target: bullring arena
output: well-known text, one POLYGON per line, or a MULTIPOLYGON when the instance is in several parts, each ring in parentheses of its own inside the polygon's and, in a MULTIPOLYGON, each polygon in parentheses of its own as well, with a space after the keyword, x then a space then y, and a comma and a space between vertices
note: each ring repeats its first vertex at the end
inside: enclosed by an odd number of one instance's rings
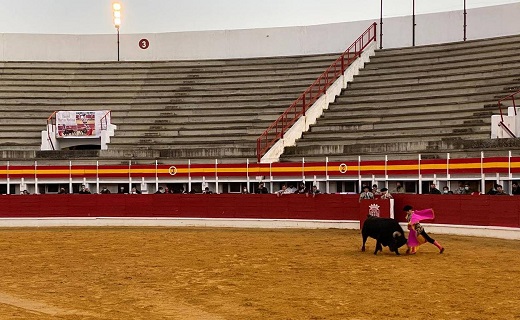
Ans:
POLYGON ((397 319, 520 319, 519 275, 520 205, 520 121, 517 112, 520 90, 520 31, 518 21, 519 3, 471 9, 466 13, 480 25, 459 33, 466 10, 417 15, 417 32, 408 28, 410 16, 386 19, 383 43, 380 20, 299 27, 150 34, 122 34, 116 62, 112 35, 31 35, 3 34, 0 38, 0 249, 1 257, 0 319, 397 319), (374 256, 376 241, 370 238, 363 253, 360 226, 369 215, 396 219, 406 231, 405 205, 435 209, 435 218, 421 222, 430 235, 446 248, 442 255, 433 244, 422 244, 416 254, 394 254, 386 247, 374 256), (365 186, 375 189, 374 199, 359 199, 365 186), (381 199, 380 190, 387 187, 394 199, 381 199), (284 190, 300 187, 306 191, 292 193, 284 190))

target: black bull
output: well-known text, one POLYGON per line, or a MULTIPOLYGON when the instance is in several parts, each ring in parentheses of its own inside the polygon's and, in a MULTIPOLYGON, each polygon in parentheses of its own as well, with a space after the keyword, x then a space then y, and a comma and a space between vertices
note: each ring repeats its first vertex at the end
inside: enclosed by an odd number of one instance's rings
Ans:
POLYGON ((403 229, 395 219, 389 218, 384 218, 369 216, 365 221, 362 228, 362 236, 363 240, 362 251, 365 251, 365 244, 368 237, 374 238, 377 241, 374 253, 376 256, 378 251, 382 251, 382 246, 388 246, 391 252, 395 252, 399 256, 399 248, 407 243, 407 239, 405 238, 403 229))

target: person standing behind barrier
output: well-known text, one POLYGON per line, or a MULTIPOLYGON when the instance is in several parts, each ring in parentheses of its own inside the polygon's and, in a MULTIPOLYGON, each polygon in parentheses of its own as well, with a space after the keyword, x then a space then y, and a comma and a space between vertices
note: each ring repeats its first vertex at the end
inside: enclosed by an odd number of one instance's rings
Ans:
POLYGON ((396 188, 394 192, 395 193, 404 193, 406 192, 405 188, 400 182, 396 182, 396 188))
POLYGON ((374 199, 374 194, 368 190, 370 190, 371 189, 367 186, 363 186, 363 191, 360 195, 359 200, 359 202, 364 199, 374 199))
POLYGON ((307 193, 307 189, 304 182, 300 182, 299 187, 296 193, 300 194, 304 194, 307 193))
POLYGON ((430 192, 428 193, 433 194, 441 194, 441 191, 440 190, 436 188, 436 184, 432 183, 431 182, 430 188, 430 192))
POLYGON ((520 195, 520 189, 517 182, 513 182, 512 185, 512 190, 511 194, 514 195, 520 195))
POLYGON ((308 197, 310 193, 314 198, 316 195, 321 193, 317 186, 315 185, 314 184, 312 188, 307 195, 308 197))
POLYGON ((381 199, 393 199, 393 196, 389 193, 387 188, 382 188, 381 191, 381 199))
POLYGON ((258 188, 257 188, 255 193, 258 194, 268 194, 269 192, 267 188, 265 186, 263 182, 260 182, 258 188))
POLYGON ((415 254, 419 246, 423 243, 428 242, 434 245, 439 249, 439 253, 441 254, 446 250, 439 243, 428 235, 419 221, 430 219, 434 219, 434 213, 433 209, 413 210, 413 206, 407 205, 403 209, 406 213, 406 219, 408 223, 408 230, 410 231, 408 239, 408 248, 406 252, 408 254, 415 254))

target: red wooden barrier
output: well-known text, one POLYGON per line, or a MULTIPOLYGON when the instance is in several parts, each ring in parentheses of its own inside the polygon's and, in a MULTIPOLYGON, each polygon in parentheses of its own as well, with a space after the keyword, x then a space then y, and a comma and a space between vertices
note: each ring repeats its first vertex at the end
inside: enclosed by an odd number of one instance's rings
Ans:
POLYGON ((359 204, 357 195, 334 195, 322 194, 315 197, 303 195, 285 195, 278 197, 273 194, 264 195, 248 194, 244 195, 238 194, 185 195, 173 194, 130 195, 115 194, 105 195, 95 194, 91 195, 67 194, 65 195, 12 195, 0 197, 0 218, 21 217, 33 218, 46 217, 162 217, 205 218, 244 218, 267 219, 345 220, 359 220, 359 204))
POLYGON ((400 221, 405 221, 405 214, 402 209, 407 204, 412 205, 415 209, 434 208, 436 218, 431 223, 442 224, 509 227, 520 228, 520 196, 500 196, 480 195, 476 196, 466 195, 430 195, 394 194, 395 202, 395 217, 400 221))
MULTIPOLYGON (((245 195, 238 194, 186 195, 175 194, 125 195, 116 194, 104 195, 95 194, 91 195, 68 194, 64 195, 14 195, 0 196, 0 218, 89 217, 144 217, 221 218, 285 219, 326 220, 360 220, 361 210, 357 195, 320 194, 315 197, 302 195, 285 195, 278 197, 272 194, 264 195, 249 194, 245 195)), ((442 224, 511 227, 520 228, 520 196, 499 196, 429 195, 395 194, 395 216, 399 221, 404 222, 403 206, 409 204, 418 209, 434 207, 436 217, 433 223, 442 224)))

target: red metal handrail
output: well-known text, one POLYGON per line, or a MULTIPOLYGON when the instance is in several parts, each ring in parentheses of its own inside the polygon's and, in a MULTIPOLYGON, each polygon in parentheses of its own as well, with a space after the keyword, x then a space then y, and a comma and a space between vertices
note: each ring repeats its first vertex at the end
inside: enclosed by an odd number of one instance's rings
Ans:
POLYGON ((520 90, 518 91, 513 93, 505 97, 498 100, 498 105, 500 113, 501 119, 499 126, 501 126, 508 132, 511 137, 515 138, 516 136, 504 123, 503 113, 502 108, 502 102, 507 100, 511 100, 512 101, 515 117, 517 114, 515 96, 519 94, 520 94, 520 90))
POLYGON ((101 130, 107 130, 108 126, 108 120, 107 116, 110 115, 110 120, 111 118, 111 110, 110 110, 105 113, 105 114, 100 120, 100 126, 101 130), (103 124, 104 122, 105 126, 103 126, 103 124))
POLYGON ((376 40, 376 23, 373 23, 339 58, 334 61, 330 67, 326 69, 324 73, 293 102, 284 113, 267 128, 260 136, 257 140, 257 159, 259 163, 261 158, 279 139, 283 138, 284 134, 301 116, 305 114, 309 107, 313 105, 327 90, 345 71, 350 65, 354 61, 361 55, 363 51, 371 42, 376 40))

